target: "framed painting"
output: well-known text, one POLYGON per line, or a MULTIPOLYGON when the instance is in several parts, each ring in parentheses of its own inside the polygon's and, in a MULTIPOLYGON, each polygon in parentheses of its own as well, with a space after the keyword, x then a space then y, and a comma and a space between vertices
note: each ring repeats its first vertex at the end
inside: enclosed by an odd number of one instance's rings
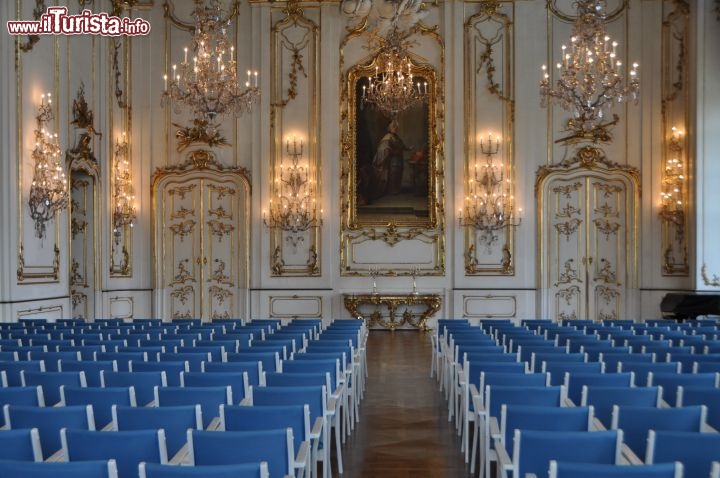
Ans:
POLYGON ((412 74, 413 86, 427 92, 424 99, 397 113, 385 113, 365 97, 369 88, 369 76, 376 75, 376 66, 385 65, 382 56, 378 56, 369 64, 356 66, 349 71, 347 84, 349 123, 346 150, 346 157, 350 163, 346 170, 350 174, 347 179, 349 207, 348 226, 352 229, 390 224, 431 229, 437 226, 437 136, 435 132, 437 117, 436 75, 432 67, 411 63, 407 66, 412 74))

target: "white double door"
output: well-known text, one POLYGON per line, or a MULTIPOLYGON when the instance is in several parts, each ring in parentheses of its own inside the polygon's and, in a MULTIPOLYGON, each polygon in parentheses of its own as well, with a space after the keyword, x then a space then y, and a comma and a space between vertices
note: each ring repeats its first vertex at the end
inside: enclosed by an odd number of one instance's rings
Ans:
POLYGON ((636 236, 638 191, 632 176, 620 171, 612 171, 605 168, 575 168, 566 171, 558 170, 549 174, 541 184, 540 218, 541 236, 540 259, 541 289, 541 306, 544 317, 557 320, 570 319, 583 319, 600 320, 630 318, 634 308, 629 297, 635 288, 637 264, 636 236))
POLYGON ((198 170, 165 177, 158 181, 154 189, 156 196, 156 280, 160 301, 160 313, 163 317, 175 319, 200 318, 206 321, 221 318, 235 318, 244 316, 247 299, 248 228, 247 222, 249 186, 243 177, 218 171, 198 170))

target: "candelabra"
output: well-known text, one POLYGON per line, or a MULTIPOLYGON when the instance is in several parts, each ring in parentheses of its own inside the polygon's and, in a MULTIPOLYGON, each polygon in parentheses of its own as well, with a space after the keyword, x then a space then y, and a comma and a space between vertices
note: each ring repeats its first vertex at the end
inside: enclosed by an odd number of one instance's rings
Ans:
POLYGON ((670 152, 669 159, 667 159, 662 180, 661 199, 662 204, 660 212, 660 217, 664 220, 676 225, 681 236, 684 225, 685 215, 685 206, 683 202, 685 183, 685 166, 682 160, 683 144, 683 131, 678 131, 676 127, 672 127, 672 132, 668 144, 668 148, 670 152))
POLYGON ((622 75, 622 63, 617 56, 617 42, 611 40, 604 27, 605 13, 605 0, 577 0, 577 17, 574 23, 570 46, 562 45, 561 59, 557 64, 558 76, 555 88, 551 88, 550 74, 546 65, 542 66, 543 77, 540 83, 541 104, 544 108, 550 101, 573 113, 573 117, 567 122, 567 128, 573 135, 558 141, 589 139, 596 141, 609 141, 608 127, 616 123, 618 119, 615 114, 612 120, 606 121, 606 117, 615 103, 621 103, 630 98, 637 101, 639 94, 639 85, 638 64, 634 63, 629 73, 630 77, 627 85, 622 75))
POLYGON ((415 81, 412 71, 412 63, 400 41, 398 33, 394 32, 389 35, 385 45, 378 54, 376 62, 375 74, 367 77, 367 85, 363 85, 361 100, 363 104, 369 104, 374 106, 386 116, 392 117, 413 106, 427 101, 428 85, 426 81, 415 81), (384 69, 380 70, 380 65, 384 65, 384 69))
POLYGON ((31 216, 35 223, 35 233, 38 238, 44 238, 46 231, 46 222, 51 220, 57 212, 66 208, 68 203, 68 181, 61 160, 61 150, 58 139, 58 134, 49 132, 49 124, 54 118, 51 93, 41 95, 41 103, 37 117, 37 126, 35 133, 35 145, 32 155, 34 162, 34 169, 28 202, 31 216))
POLYGON ((304 145, 302 138, 299 142, 295 137, 291 141, 287 139, 286 150, 291 162, 290 167, 285 167, 281 158, 279 173, 275 180, 275 202, 271 198, 267 214, 263 210, 263 222, 269 228, 276 228, 289 233, 286 238, 296 247, 298 243, 304 241, 301 233, 313 227, 318 227, 322 225, 322 208, 318 218, 315 192, 309 174, 308 167, 300 166, 299 161, 303 153, 304 145))
POLYGON ((520 224, 521 218, 514 222, 514 197, 512 193, 512 183, 501 159, 495 162, 494 158, 500 151, 500 138, 489 133, 487 139, 479 138, 480 152, 485 156, 484 164, 479 164, 476 155, 468 184, 468 194, 465 199, 465 208, 459 210, 459 221, 462 226, 469 226, 481 231, 481 238, 489 248, 497 238, 495 231, 509 227, 514 227, 520 224))
POLYGON ((172 65, 172 76, 164 75, 165 88, 162 99, 163 106, 172 100, 177 113, 181 105, 189 108, 195 116, 196 124, 200 124, 212 137, 217 127, 214 122, 218 116, 232 115, 237 116, 250 111, 260 94, 257 71, 247 71, 247 79, 243 88, 239 85, 233 48, 227 34, 230 28, 230 17, 224 20, 220 0, 196 0, 193 15, 195 22, 192 39, 194 54, 190 62, 188 58, 188 47, 184 48, 184 58, 180 65, 172 65))
POLYGON ((113 233, 116 245, 119 244, 121 230, 126 226, 133 227, 136 216, 136 209, 134 205, 134 190, 132 184, 131 171, 128 156, 128 145, 125 132, 122 132, 122 140, 116 140, 114 159, 114 176, 113 201, 114 205, 113 216, 113 233))

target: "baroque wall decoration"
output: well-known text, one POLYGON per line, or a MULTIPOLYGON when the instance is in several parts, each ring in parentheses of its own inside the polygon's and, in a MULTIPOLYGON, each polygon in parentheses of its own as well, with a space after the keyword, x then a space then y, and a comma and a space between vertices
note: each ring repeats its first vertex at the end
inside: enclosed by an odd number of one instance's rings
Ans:
POLYGON ((445 270, 444 177, 444 45, 436 27, 427 27, 422 20, 432 4, 418 1, 389 2, 343 1, 342 10, 348 19, 347 31, 340 45, 341 137, 341 245, 340 268, 343 276, 368 276, 371 265, 387 276, 412 275, 414 265, 419 267, 418 275, 443 275, 445 270), (383 60, 386 50, 398 43, 407 57, 407 68, 415 86, 420 83, 421 92, 427 91, 427 99, 408 108, 387 114, 367 101, 368 79, 387 67, 383 60), (372 257, 368 254, 370 250, 376 250, 372 257))
POLYGON ((497 0, 485 0, 471 7, 464 23, 464 91, 468 98, 464 103, 465 109, 464 201, 460 207, 459 216, 464 246, 464 267, 466 275, 514 275, 513 255, 515 226, 519 224, 514 202, 514 110, 514 64, 515 60, 513 23, 514 3, 502 5, 497 0))
POLYGON ((314 19, 318 12, 318 8, 309 8, 307 14, 298 0, 289 0, 280 8, 271 9, 272 26, 270 44, 270 145, 271 157, 267 212, 263 219, 270 236, 270 272, 272 277, 289 276, 320 276, 321 268, 317 252, 320 248, 322 219, 321 174, 322 164, 318 139, 321 135, 320 118, 321 79, 320 28, 314 19))
POLYGON ((689 19, 690 7, 686 0, 665 0, 663 4, 662 44, 661 53, 662 57, 661 98, 662 127, 661 134, 662 141, 661 182, 661 202, 659 214, 661 221, 661 234, 662 272, 663 276, 689 276, 688 242, 689 238, 689 174, 691 163, 688 138, 686 130, 690 124, 689 75, 688 55, 689 41, 689 19))

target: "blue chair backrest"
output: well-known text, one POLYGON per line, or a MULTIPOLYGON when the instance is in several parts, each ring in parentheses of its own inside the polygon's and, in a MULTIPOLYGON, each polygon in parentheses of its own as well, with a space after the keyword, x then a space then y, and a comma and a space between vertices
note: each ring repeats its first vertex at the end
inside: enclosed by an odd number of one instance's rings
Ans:
POLYGON ((707 420, 708 424, 717 430, 720 430, 720 388, 712 387, 686 387, 680 386, 678 389, 678 397, 676 406, 706 405, 708 411, 707 420))
POLYGON ((148 362, 140 362, 130 361, 130 372, 145 372, 152 371, 157 372, 161 371, 165 372, 167 386, 180 386, 180 373, 184 371, 189 373, 189 364, 185 361, 148 362))
POLYGON ((44 361, 41 360, 37 361, 6 361, 0 362, 0 371, 4 371, 7 377, 8 387, 22 386, 21 370, 22 372, 23 370, 40 372, 45 370, 44 361))
POLYGON ((301 405, 260 406, 220 406, 221 429, 227 431, 244 431, 292 428, 294 441, 294 453, 298 453, 301 443, 310 440, 310 418, 309 405, 301 405))
MULTIPOLYGON (((0 408, 7 404, 10 405, 33 406, 44 406, 44 399, 42 391, 42 387, 38 386, 24 387, 19 386, 17 387, 0 387, 0 408)), ((4 416, 0 418, 0 427, 5 427, 6 424, 4 416)))
POLYGON ((340 365, 339 361, 335 359, 309 360, 297 360, 287 361, 283 363, 283 373, 329 373, 333 389, 338 386, 340 379, 339 373, 340 365))
POLYGON ((60 391, 60 386, 73 386, 86 387, 86 382, 84 372, 54 372, 50 371, 46 372, 22 371, 21 376, 23 382, 23 386, 42 386, 45 401, 48 406, 54 405, 60 402, 62 398, 60 391))
POLYGON ((148 463, 141 463, 139 467, 139 478, 269 478, 267 462, 258 462, 256 463, 248 463, 228 465, 196 466, 183 466, 167 465, 148 463))
POLYGON ((100 373, 102 371, 117 371, 117 363, 113 361, 60 361, 60 370, 64 372, 69 371, 83 371, 85 375, 86 381, 88 387, 100 387, 102 383, 100 373))
POLYGON ((133 387, 98 387, 92 388, 68 387, 62 386, 61 393, 64 405, 91 405, 93 408, 93 412, 96 428, 101 430, 107 425, 112 422, 112 414, 111 409, 113 405, 137 406, 133 387))
POLYGON ((618 366, 618 371, 631 371, 635 373, 636 381, 636 386, 642 386, 649 385, 648 379, 650 374, 665 373, 679 373, 681 364, 674 362, 664 362, 642 363, 631 363, 621 362, 618 366))
POLYGON ((103 460, 99 461, 73 462, 38 462, 6 461, 0 461, 0 478, 15 478, 19 477, 28 478, 118 478, 116 464, 114 460, 103 460))
POLYGON ((60 430, 63 428, 85 430, 95 430, 92 406, 39 407, 30 407, 5 405, 4 412, 6 421, 11 429, 37 428, 39 432, 43 455, 46 459, 61 449, 60 430))
POLYGON ((234 403, 238 403, 244 399, 249 390, 249 385, 247 373, 243 372, 215 372, 211 373, 197 372, 188 372, 190 373, 181 372, 181 385, 184 387, 201 387, 224 386, 230 386, 232 391, 232 399, 234 403))
POLYGON ((101 371, 102 386, 107 387, 133 387, 137 405, 144 406, 154 401, 154 386, 167 386, 166 376, 164 371, 152 372, 113 372, 101 371))
POLYGON ((191 372, 200 372, 202 369, 202 363, 211 361, 211 353, 203 351, 189 352, 166 352, 157 354, 158 360, 160 362, 181 362, 183 361, 188 363, 191 372))
POLYGON ((558 462, 553 459, 550 463, 550 469, 549 478, 574 478, 578 477, 587 478, 613 478, 617 477, 624 478, 682 478, 683 474, 683 466, 679 463, 668 463, 653 465, 635 465, 631 466, 608 464, 596 464, 576 463, 569 461, 558 462))
POLYGON ((113 419, 114 429, 121 431, 136 430, 149 430, 164 429, 168 456, 172 457, 178 453, 187 440, 187 429, 194 429, 201 430, 203 426, 202 421, 202 413, 200 405, 185 405, 181 406, 153 407, 137 407, 113 406, 113 419))
POLYGON ((500 421, 502 438, 506 449, 510 451, 513 447, 514 430, 518 429, 522 430, 571 431, 590 431, 593 414, 592 407, 545 407, 518 405, 502 405, 500 421))
POLYGON ((224 404, 230 405, 233 403, 231 387, 227 386, 216 386, 212 387, 194 387, 190 388, 178 387, 155 387, 155 398, 157 406, 167 406, 190 405, 200 404, 203 417, 203 427, 207 429, 214 417, 219 417, 219 405, 224 404))
POLYGON ((582 390, 583 386, 619 387, 630 387, 634 385, 634 375, 632 372, 610 373, 586 373, 582 372, 578 373, 566 373, 564 383, 568 392, 568 397, 572 400, 574 404, 579 405, 582 399, 582 390))
MULTIPOLYGON (((654 354, 635 353, 623 352, 612 352, 608 353, 602 353, 598 359, 606 364, 606 372, 609 373, 618 370, 619 363, 622 362, 626 365, 632 363, 647 363, 654 362, 655 358, 654 354)), ((629 371, 628 369, 623 371, 629 371)))
POLYGON ((658 385, 663 387, 664 401, 671 406, 675 406, 677 399, 677 389, 679 386, 690 387, 717 387, 720 374, 712 373, 683 374, 669 373, 651 373, 648 379, 650 385, 658 385))
POLYGON ((627 446, 640 458, 644 457, 646 453, 648 431, 652 429, 667 431, 700 432, 706 421, 707 412, 705 406, 691 406, 679 408, 661 408, 630 406, 614 406, 613 411, 612 429, 623 429, 627 446))
POLYGON ((512 405, 510 404, 541 406, 556 407, 561 406, 564 395, 564 387, 560 386, 537 387, 519 386, 491 386, 486 386, 485 399, 486 407, 490 416, 500 417, 501 407, 503 404, 512 405))
POLYGON ((659 407, 662 394, 662 387, 618 387, 596 386, 583 386, 581 404, 584 406, 592 405, 595 411, 595 415, 605 427, 609 428, 612 421, 612 411, 614 405, 626 406, 659 407))
POLYGON ((319 418, 325 421, 325 412, 327 396, 327 391, 325 386, 281 387, 251 387, 251 395, 253 399, 253 405, 259 406, 274 405, 282 405, 305 404, 309 405, 311 420, 312 424, 319 418))
POLYGON ((258 352, 248 351, 244 352, 243 351, 233 354, 227 353, 227 362, 251 362, 249 361, 261 362, 265 371, 274 372, 280 371, 279 361, 279 354, 276 352, 258 352))
POLYGON ((28 353, 28 360, 43 360, 47 371, 59 371, 59 360, 70 361, 79 361, 81 357, 78 352, 35 352, 32 351, 28 353))
POLYGON ((203 372, 209 373, 220 372, 243 372, 247 374, 249 384, 256 386, 264 384, 261 378, 263 374, 262 369, 262 362, 254 361, 250 361, 246 362, 205 362, 203 368, 203 372))
POLYGON ((565 374, 586 373, 594 373, 599 375, 604 373, 604 364, 601 362, 573 362, 543 361, 541 371, 546 372, 550 374, 550 385, 561 385, 565 383, 565 374))
POLYGON ((586 357, 584 353, 549 352, 545 351, 543 352, 533 352, 531 360, 531 365, 534 371, 538 372, 542 371, 542 366, 543 362, 562 362, 566 363, 571 362, 583 363, 586 361, 586 357))
POLYGON ((293 387, 312 386, 326 386, 327 389, 332 390, 333 386, 329 373, 325 372, 303 373, 282 373, 275 372, 265 374, 265 382, 267 386, 274 387, 285 387, 289 386, 293 387))
POLYGON ((147 353, 139 351, 135 352, 109 352, 97 353, 95 359, 101 361, 115 360, 119 371, 130 371, 130 362, 144 362, 148 360, 147 353))
POLYGON ((523 477, 529 473, 533 473, 538 478, 548 478, 549 460, 571 461, 583 463, 616 464, 620 456, 620 445, 622 441, 622 431, 617 430, 609 431, 577 432, 538 431, 530 430, 524 431, 516 430, 514 439, 513 460, 515 467, 515 476, 523 477))
POLYGON ((167 463, 167 451, 165 445, 164 430, 142 430, 107 432, 63 429, 61 432, 63 447, 66 459, 70 462, 77 461, 104 460, 115 459, 119 478, 134 478, 138 476, 138 466, 141 462, 160 463, 167 463))
POLYGON ((192 465, 214 465, 233 464, 263 461, 267 462, 270 476, 279 477, 293 474, 292 463, 293 458, 292 429, 285 429, 250 431, 228 431, 220 433, 209 431, 188 430, 188 439, 192 465))
POLYGON ((31 428, 29 429, 3 430, 0 434, 0 460, 29 461, 42 462, 43 458, 39 435, 37 428, 31 428))
POLYGON ((704 478, 710 476, 712 463, 720 461, 720 433, 697 433, 656 430, 649 430, 648 435, 648 447, 646 459, 646 463, 663 463, 679 461, 683 464, 686 478, 704 478))

